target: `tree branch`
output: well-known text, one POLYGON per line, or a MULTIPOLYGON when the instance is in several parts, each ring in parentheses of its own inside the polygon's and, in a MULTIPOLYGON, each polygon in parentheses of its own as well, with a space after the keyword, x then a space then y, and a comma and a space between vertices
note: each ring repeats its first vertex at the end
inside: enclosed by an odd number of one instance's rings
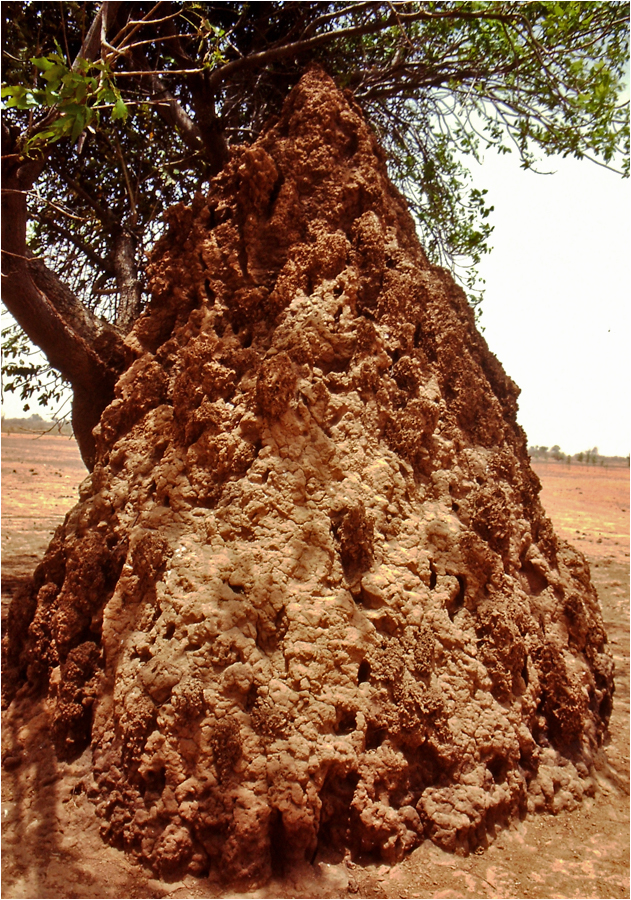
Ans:
POLYGON ((328 22, 342 17, 351 13, 356 13, 365 9, 374 8, 375 4, 371 0, 367 2, 359 2, 320 16, 309 24, 301 36, 300 40, 304 40, 317 29, 328 22))
POLYGON ((141 79, 146 80, 149 84, 153 99, 158 101, 157 109, 161 117, 170 127, 175 128, 188 148, 197 153, 204 152, 204 143, 200 129, 189 116, 174 96, 166 87, 157 74, 152 70, 143 53, 136 52, 131 55, 133 60, 140 70, 141 79))
MULTIPOLYGON (((103 321, 87 308, 60 278, 39 258, 32 258, 28 261, 27 268, 33 282, 40 292, 52 306, 68 327, 92 346, 104 330, 114 331, 113 327, 103 321)), ((71 377, 64 372, 65 377, 71 377)))
POLYGON ((381 31, 388 27, 405 22, 438 20, 443 19, 456 19, 475 20, 482 19, 503 22, 513 22, 524 18, 519 14, 492 13, 487 10, 469 11, 457 8, 444 12, 431 12, 427 10, 420 10, 413 13, 401 13, 391 12, 388 16, 362 25, 343 28, 321 34, 314 37, 275 47, 231 61, 213 71, 210 75, 207 82, 209 90, 215 90, 224 82, 240 71, 258 67, 285 57, 299 55, 307 51, 339 39, 363 36, 381 31))
POLYGON ((81 59, 92 61, 100 55, 103 24, 107 28, 114 20, 122 3, 111 0, 108 2, 103 2, 97 12, 92 23, 81 48, 73 64, 73 69, 77 69, 81 59))
POLYGON ((117 286, 119 293, 119 300, 116 319, 116 326, 123 335, 128 333, 141 311, 141 286, 138 276, 136 261, 137 242, 132 232, 123 227, 115 237, 114 260, 113 259, 117 286))
POLYGON ((57 175, 78 195, 84 200, 87 205, 91 207, 98 218, 104 226, 111 228, 116 222, 116 218, 112 212, 101 205, 83 188, 81 184, 61 169, 56 169, 57 175))
POLYGON ((47 225, 55 230, 59 235, 72 244, 95 266, 110 277, 114 274, 113 268, 110 261, 102 256, 98 253, 80 237, 55 220, 43 216, 42 219, 47 225))
POLYGON ((132 57, 135 63, 141 67, 143 78, 147 79, 151 87, 153 99, 161 97, 165 100, 157 106, 160 115, 167 124, 177 129, 187 147, 197 153, 204 153, 209 161, 212 174, 219 172, 228 158, 228 147, 215 112, 214 97, 213 92, 208 89, 205 79, 199 76, 199 72, 191 70, 187 73, 197 76, 188 80, 197 119, 197 123, 190 118, 179 102, 167 88, 156 73, 151 68, 143 53, 134 53, 132 57))

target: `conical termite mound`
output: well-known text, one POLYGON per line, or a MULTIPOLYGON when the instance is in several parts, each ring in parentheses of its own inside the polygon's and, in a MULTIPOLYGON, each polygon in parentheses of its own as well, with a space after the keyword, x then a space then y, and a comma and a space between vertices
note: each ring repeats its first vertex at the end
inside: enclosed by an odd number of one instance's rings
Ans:
POLYGON ((613 699, 612 666, 596 595, 582 554, 557 539, 538 499, 539 483, 529 466, 524 434, 516 422, 518 391, 478 333, 466 297, 447 272, 427 263, 405 203, 388 179, 383 155, 355 103, 315 68, 292 91, 279 118, 253 146, 239 148, 205 195, 170 210, 168 231, 155 248, 150 269, 152 300, 128 339, 130 362, 97 428, 97 465, 10 621, 7 682, 48 694, 57 752, 69 758, 92 746, 94 795, 106 839, 134 853, 163 877, 219 871, 228 878, 261 878, 321 851, 394 861, 425 839, 464 852, 488 841, 497 828, 528 811, 571 809, 592 786, 592 756, 604 737, 613 699))

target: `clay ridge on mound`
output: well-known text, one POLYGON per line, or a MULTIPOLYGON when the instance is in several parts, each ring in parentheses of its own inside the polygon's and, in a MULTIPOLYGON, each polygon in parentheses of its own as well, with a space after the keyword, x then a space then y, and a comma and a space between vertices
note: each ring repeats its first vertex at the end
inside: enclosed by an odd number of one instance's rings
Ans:
POLYGON ((99 458, 80 501, 59 530, 25 600, 12 611, 7 659, 12 681, 49 694, 59 755, 74 756, 92 742, 94 787, 106 839, 135 853, 164 877, 217 869, 229 878, 266 878, 275 867, 330 849, 394 861, 427 837, 445 849, 466 851, 486 842, 499 826, 529 810, 573 808, 592 787, 591 760, 606 731, 613 691, 612 666, 595 591, 583 556, 556 538, 538 500, 539 482, 529 466, 524 434, 516 422, 518 391, 478 333, 467 300, 448 273, 427 263, 405 203, 388 180, 383 155, 357 107, 320 70, 311 70, 291 93, 281 116, 253 146, 238 148, 207 194, 170 211, 170 229, 155 249, 150 272, 153 300, 127 340, 131 361, 96 431, 99 458))

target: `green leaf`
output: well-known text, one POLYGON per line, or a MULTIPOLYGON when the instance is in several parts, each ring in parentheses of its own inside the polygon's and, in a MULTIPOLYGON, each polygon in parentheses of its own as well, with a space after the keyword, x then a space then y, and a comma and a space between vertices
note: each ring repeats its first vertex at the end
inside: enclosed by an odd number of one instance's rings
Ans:
POLYGON ((56 65, 55 62, 46 57, 42 57, 38 58, 31 58, 31 63, 37 68, 41 71, 46 71, 52 68, 56 65))
POLYGON ((96 99, 98 103, 109 103, 114 104, 121 96, 116 92, 114 90, 109 82, 106 82, 104 86, 97 92, 96 99))
POLYGON ((87 109, 84 107, 75 113, 70 140, 74 143, 79 138, 85 127, 87 119, 87 109))
POLYGON ((80 103, 84 101, 86 97, 88 90, 88 84, 84 81, 80 81, 76 86, 74 94, 76 101, 80 103))
POLYGON ((121 119, 125 121, 128 115, 128 107, 124 102, 121 97, 119 97, 113 107, 111 115, 112 119, 116 120, 121 119))
POLYGON ((48 142, 54 142, 60 139, 63 135, 63 131, 54 122, 54 126, 52 126, 39 132, 27 141, 25 148, 28 150, 40 144, 45 144, 48 142))
POLYGON ((32 91, 23 86, 6 86, 2 88, 2 98, 6 99, 5 108, 29 109, 38 105, 38 102, 33 95, 32 91))
POLYGON ((54 64, 42 73, 42 77, 49 82, 53 82, 55 81, 60 82, 63 76, 67 71, 66 66, 56 65, 54 64))

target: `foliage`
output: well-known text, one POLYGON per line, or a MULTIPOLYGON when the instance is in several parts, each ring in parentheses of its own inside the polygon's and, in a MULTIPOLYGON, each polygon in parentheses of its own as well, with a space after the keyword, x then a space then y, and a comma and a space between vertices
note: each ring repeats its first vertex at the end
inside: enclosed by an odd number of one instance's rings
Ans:
POLYGON ((257 3, 145 2, 91 4, 62 1, 4 3, 3 95, 5 124, 17 134, 21 154, 46 158, 42 174, 29 194, 30 248, 66 283, 86 308, 126 331, 124 281, 120 263, 122 235, 133 243, 137 281, 143 291, 143 259, 160 231, 163 211, 179 199, 187 200, 223 166, 229 145, 255 139, 310 61, 322 64, 365 110, 388 154, 392 177, 410 201, 429 258, 460 273, 474 304, 480 300, 475 268, 488 250, 492 228, 485 190, 473 184, 465 163, 468 156, 479 160, 487 149, 516 153, 523 168, 536 168, 539 156, 558 154, 590 159, 628 175, 628 105, 621 102, 628 57, 627 3, 618 2, 377 2, 334 3, 262 2, 257 3), (89 52, 95 12, 105 23, 94 54, 89 52))
POLYGON ((62 399, 65 386, 62 377, 50 367, 40 362, 39 355, 24 333, 15 323, 2 329, 2 351, 3 355, 2 370, 3 381, 1 390, 11 392, 18 392, 25 412, 30 410, 30 401, 35 395, 40 406, 46 407, 52 404, 58 404, 62 399))
POLYGON ((65 61, 59 50, 47 57, 34 57, 30 60, 44 84, 40 87, 22 84, 3 86, 2 93, 6 108, 29 110, 37 108, 55 109, 58 115, 51 118, 50 124, 34 133, 25 143, 24 149, 27 154, 37 145, 47 145, 68 136, 74 144, 89 125, 99 123, 101 110, 109 107, 112 120, 127 119, 128 109, 119 91, 113 83, 111 70, 107 62, 91 63, 79 57, 74 69, 65 61))

